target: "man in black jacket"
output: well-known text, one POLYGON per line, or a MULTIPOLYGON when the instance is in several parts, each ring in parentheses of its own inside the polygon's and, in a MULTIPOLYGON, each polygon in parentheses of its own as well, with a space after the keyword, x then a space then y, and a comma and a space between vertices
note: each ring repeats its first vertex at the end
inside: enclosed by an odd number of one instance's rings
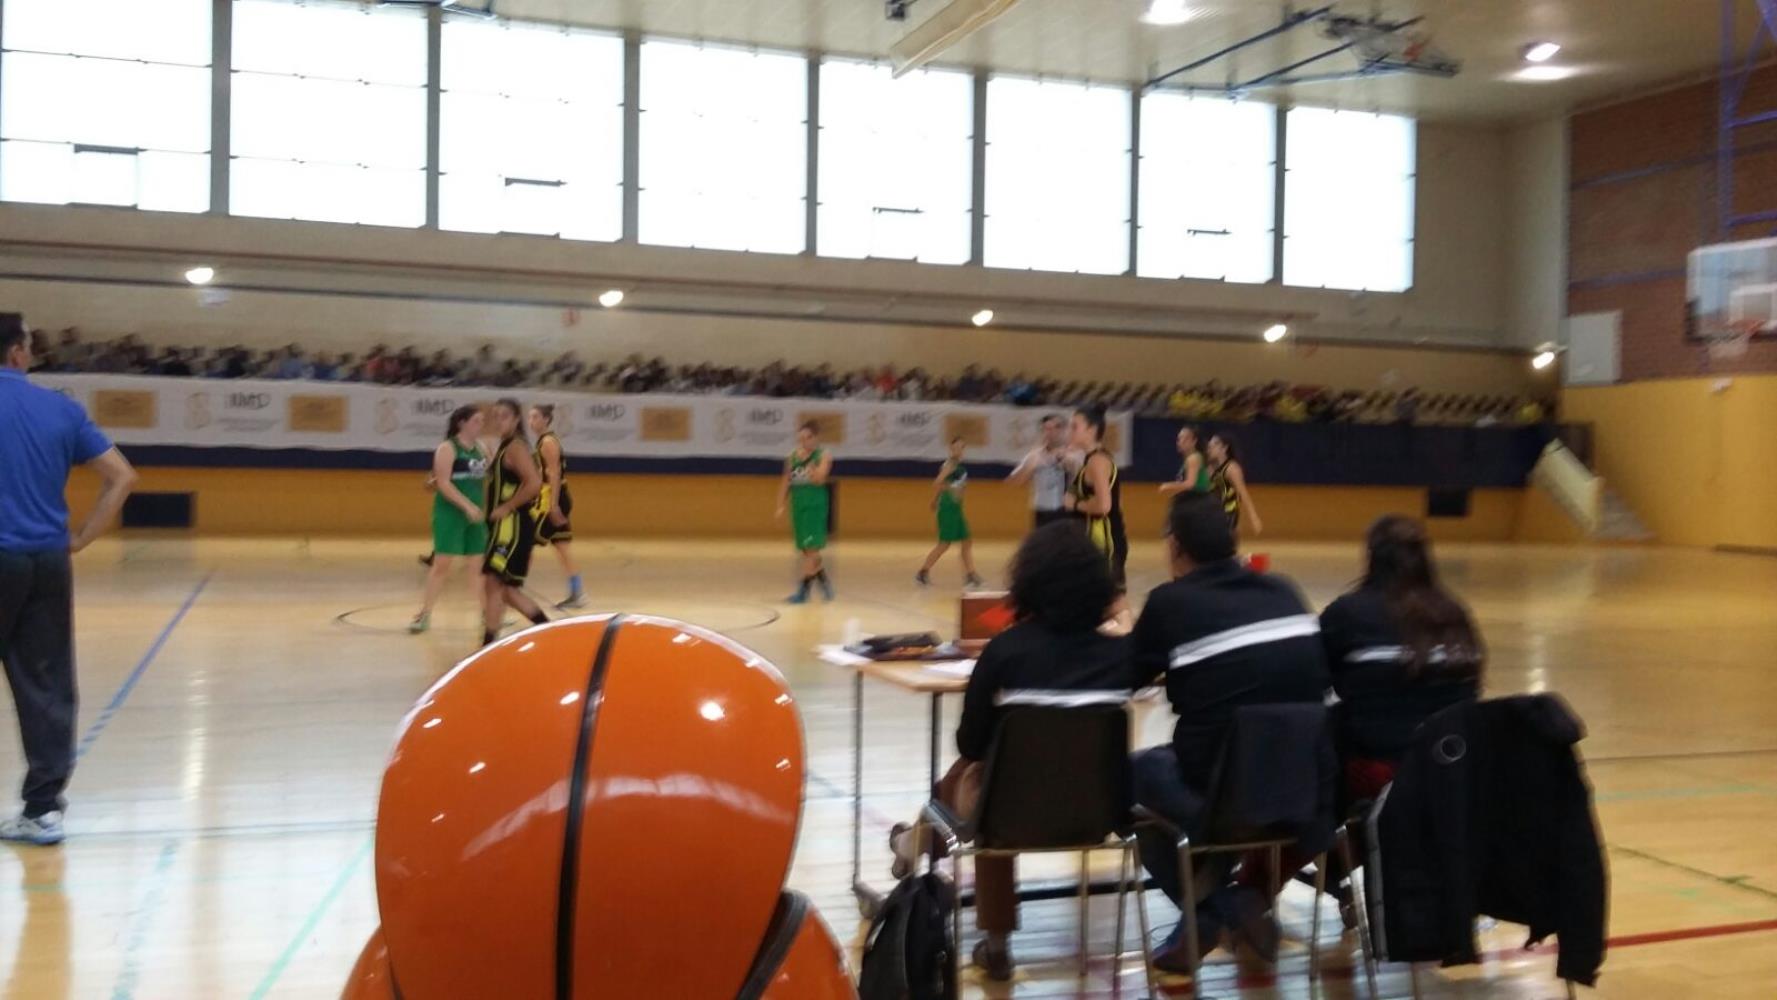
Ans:
MULTIPOLYGON (((1183 494, 1171 505, 1167 541, 1174 579, 1151 592, 1133 634, 1134 687, 1141 688, 1163 673, 1169 699, 1178 717, 1171 745, 1139 751, 1133 761, 1136 801, 1189 831, 1202 816, 1212 775, 1236 709, 1247 705, 1321 703, 1329 682, 1318 634, 1318 621, 1294 586, 1283 577, 1252 572, 1236 560, 1234 537, 1217 499, 1203 494, 1183 494)), ((1222 928, 1232 922, 1260 955, 1275 958, 1278 932, 1269 912, 1272 900, 1255 888, 1210 885, 1214 892, 1198 906, 1200 955, 1218 943, 1222 928)), ((1144 830, 1140 848, 1145 866, 1176 904, 1180 901, 1180 875, 1174 845, 1161 835, 1144 830)), ((1189 970, 1177 928, 1155 963, 1169 970, 1189 970)))

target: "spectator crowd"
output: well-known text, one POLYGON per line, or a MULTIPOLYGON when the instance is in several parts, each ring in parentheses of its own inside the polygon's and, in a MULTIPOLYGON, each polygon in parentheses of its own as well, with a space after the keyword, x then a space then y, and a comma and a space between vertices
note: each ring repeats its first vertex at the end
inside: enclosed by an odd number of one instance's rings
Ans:
POLYGON ((203 347, 150 346, 133 335, 93 342, 71 327, 53 338, 35 333, 33 371, 328 381, 423 386, 541 387, 617 393, 665 393, 862 400, 933 400, 1035 406, 1099 405, 1142 415, 1183 417, 1195 421, 1239 423, 1251 421, 1444 424, 1482 426, 1539 423, 1553 418, 1552 403, 1509 394, 1425 393, 1416 390, 1346 390, 1276 381, 1261 385, 1227 386, 1214 379, 1194 385, 1061 379, 968 366, 954 376, 934 374, 921 367, 862 367, 843 373, 826 364, 808 366, 774 362, 759 368, 674 364, 636 354, 614 363, 584 361, 570 350, 550 361, 500 358, 489 344, 468 355, 375 345, 363 354, 310 352, 295 344, 259 352, 241 346, 203 347))

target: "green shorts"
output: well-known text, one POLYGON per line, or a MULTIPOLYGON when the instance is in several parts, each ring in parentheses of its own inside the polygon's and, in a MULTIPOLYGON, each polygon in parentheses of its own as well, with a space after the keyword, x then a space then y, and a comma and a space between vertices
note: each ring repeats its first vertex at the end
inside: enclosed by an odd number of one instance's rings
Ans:
POLYGON ((971 536, 969 526, 961 505, 941 500, 938 506, 936 515, 938 540, 943 543, 952 543, 970 540, 971 536))
POLYGON ((811 488, 793 488, 790 500, 791 527, 796 548, 800 551, 822 550, 826 547, 828 538, 829 502, 825 487, 811 488))
POLYGON ((478 556, 483 554, 487 547, 487 527, 482 520, 470 520, 461 509, 440 498, 435 500, 432 521, 434 552, 439 555, 450 556, 478 556))

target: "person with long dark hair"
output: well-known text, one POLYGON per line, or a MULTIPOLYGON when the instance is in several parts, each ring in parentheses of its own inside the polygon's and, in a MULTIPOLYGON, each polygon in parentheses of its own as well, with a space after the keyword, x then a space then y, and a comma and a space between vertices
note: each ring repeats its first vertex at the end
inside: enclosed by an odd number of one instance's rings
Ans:
POLYGON ((1103 553, 1119 588, 1125 585, 1128 544, 1124 522, 1117 465, 1114 458, 1104 445, 1107 426, 1106 412, 1101 406, 1076 410, 1072 419, 1073 445, 1083 454, 1081 464, 1073 479, 1065 504, 1067 509, 1084 518, 1087 537, 1103 553))
POLYGON ((1232 436, 1223 431, 1210 436, 1207 449, 1212 489, 1221 499, 1223 510, 1238 540, 1240 523, 1243 511, 1254 535, 1263 534, 1263 524, 1257 508, 1248 492, 1244 468, 1239 459, 1238 445, 1232 436))
POLYGON ((1441 583, 1425 528, 1419 521, 1402 515, 1385 515, 1373 523, 1366 536, 1367 568, 1360 582, 1322 611, 1320 634, 1340 703, 1336 712, 1348 794, 1355 800, 1374 798, 1392 778, 1395 766, 1409 748, 1414 730, 1428 717, 1449 706, 1479 697, 1485 658, 1484 646, 1468 610, 1441 583))
POLYGON ((567 461, 559 436, 553 429, 555 406, 551 404, 535 404, 530 407, 527 418, 529 428, 536 437, 534 457, 544 481, 544 485, 533 508, 533 513, 537 521, 537 541, 555 552, 569 580, 569 595, 556 606, 566 609, 583 607, 585 600, 582 578, 570 549, 573 539, 573 530, 569 518, 572 511, 573 500, 566 481, 567 461))
POLYGON ((536 536, 536 521, 528 508, 541 493, 543 482, 522 427, 522 406, 516 399, 500 398, 490 408, 491 424, 500 441, 488 471, 486 498, 489 541, 482 569, 485 589, 483 646, 493 643, 499 632, 505 607, 509 605, 537 625, 548 621, 548 617, 523 591, 536 536))
MULTIPOLYGON (((409 625, 409 632, 417 634, 428 631, 432 610, 452 568, 459 558, 483 555, 487 547, 487 527, 482 504, 489 456, 479 440, 485 419, 479 406, 465 405, 454 410, 448 419, 445 439, 435 448, 432 464, 432 480, 435 485, 432 521, 434 548, 424 588, 421 609, 409 625)), ((477 582, 478 600, 485 593, 477 582)))
POLYGON ((1180 470, 1175 481, 1162 484, 1159 488, 1161 496, 1170 496, 1188 492, 1209 493, 1213 487, 1207 460, 1203 452, 1203 446, 1195 427, 1186 425, 1180 428, 1176 438, 1176 446, 1181 458, 1180 470))
MULTIPOLYGON (((1009 569, 1009 599, 1015 623, 988 643, 970 676, 955 737, 959 757, 933 791, 958 817, 973 818, 979 800, 986 759, 1003 712, 1018 705, 1122 704, 1130 695, 1128 639, 1103 633, 1100 628, 1119 596, 1106 556, 1072 522, 1056 522, 1034 530, 1020 545, 1009 569)), ((1018 927, 1014 857, 1001 856, 976 858, 977 922, 984 935, 973 956, 990 980, 1006 981, 1012 974, 1009 934, 1018 927)), ((912 824, 899 824, 890 832, 897 876, 910 872, 920 847, 913 842, 912 824)), ((1056 808, 1066 808, 1066 789, 1057 789, 1056 808)))

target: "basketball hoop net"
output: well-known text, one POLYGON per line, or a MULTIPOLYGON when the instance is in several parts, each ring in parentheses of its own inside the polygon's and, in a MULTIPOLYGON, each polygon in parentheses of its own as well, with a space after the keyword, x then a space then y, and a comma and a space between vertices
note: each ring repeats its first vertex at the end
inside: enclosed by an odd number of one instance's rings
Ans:
POLYGON ((1709 359, 1719 361, 1737 360, 1745 356, 1752 338, 1764 325, 1759 319, 1743 319, 1726 322, 1719 332, 1705 338, 1705 346, 1709 359))

